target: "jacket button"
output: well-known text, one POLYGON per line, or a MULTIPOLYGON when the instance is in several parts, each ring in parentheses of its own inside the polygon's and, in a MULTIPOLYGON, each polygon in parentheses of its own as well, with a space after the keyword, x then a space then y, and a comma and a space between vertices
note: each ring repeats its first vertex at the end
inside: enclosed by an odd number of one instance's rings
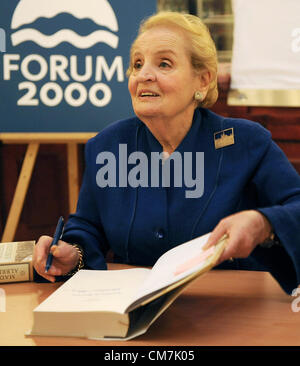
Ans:
POLYGON ((164 235, 164 230, 162 229, 158 229, 155 233, 156 238, 159 239, 163 239, 165 234, 164 235))

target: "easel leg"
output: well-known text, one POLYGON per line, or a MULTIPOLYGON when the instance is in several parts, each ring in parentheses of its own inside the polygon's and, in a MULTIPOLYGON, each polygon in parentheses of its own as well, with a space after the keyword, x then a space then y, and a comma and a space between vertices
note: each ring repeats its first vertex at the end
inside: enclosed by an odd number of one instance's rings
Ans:
POLYGON ((26 154, 18 181, 16 189, 10 209, 8 217, 6 223, 2 239, 2 242, 10 242, 14 240, 14 238, 19 220, 23 207, 26 195, 29 185, 35 163, 39 147, 39 143, 30 143, 27 148, 26 154))
POLYGON ((69 209, 70 213, 74 213, 76 210, 77 203, 79 191, 79 184, 78 161, 78 147, 76 143, 68 143, 67 145, 68 163, 68 175, 69 197, 69 209))

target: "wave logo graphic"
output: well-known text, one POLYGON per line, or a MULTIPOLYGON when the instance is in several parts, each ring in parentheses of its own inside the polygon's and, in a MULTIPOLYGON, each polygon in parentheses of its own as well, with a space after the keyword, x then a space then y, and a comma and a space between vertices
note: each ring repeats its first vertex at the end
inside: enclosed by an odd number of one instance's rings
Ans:
POLYGON ((23 28, 12 33, 11 38, 13 47, 27 41, 32 41, 44 48, 53 48, 63 42, 67 42, 80 49, 86 49, 91 47, 98 43, 104 43, 113 48, 117 48, 119 39, 113 32, 118 32, 118 23, 114 12, 111 6, 107 0, 21 0, 18 4, 13 15, 11 26, 13 30, 34 22, 39 18, 53 18, 62 13, 67 13, 79 19, 90 19, 100 26, 107 28, 109 30, 97 30, 86 36, 82 36, 70 29, 63 29, 51 35, 46 35, 35 29, 31 28, 23 28))

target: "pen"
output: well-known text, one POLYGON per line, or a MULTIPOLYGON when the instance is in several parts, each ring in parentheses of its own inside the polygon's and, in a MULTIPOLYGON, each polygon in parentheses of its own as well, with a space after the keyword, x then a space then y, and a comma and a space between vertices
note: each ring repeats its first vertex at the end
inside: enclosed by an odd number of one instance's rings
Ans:
MULTIPOLYGON (((53 240, 50 246, 49 251, 50 251, 50 249, 53 245, 57 245, 58 241, 61 239, 63 233, 64 227, 64 221, 63 217, 60 217, 58 221, 54 235, 53 240)), ((53 256, 51 252, 49 252, 49 256, 48 254, 46 265, 45 268, 45 272, 47 273, 51 266, 53 258, 53 256)))

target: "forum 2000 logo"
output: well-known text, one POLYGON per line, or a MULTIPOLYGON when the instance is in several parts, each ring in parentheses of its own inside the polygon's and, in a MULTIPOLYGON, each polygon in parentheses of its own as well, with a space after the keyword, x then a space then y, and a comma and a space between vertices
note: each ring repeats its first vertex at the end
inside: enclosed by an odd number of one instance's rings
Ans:
POLYGON ((15 104, 22 106, 38 106, 41 102, 48 107, 55 107, 63 101, 73 107, 78 107, 89 101, 93 105, 97 107, 103 107, 109 104, 112 97, 112 93, 109 83, 114 76, 119 83, 124 82, 124 71, 122 55, 115 55, 109 63, 103 55, 82 54, 83 50, 88 49, 100 43, 104 44, 113 50, 117 48, 119 43, 118 30, 118 22, 111 6, 107 0, 86 0, 82 1, 58 0, 41 1, 37 0, 21 0, 14 11, 11 22, 11 42, 13 47, 17 47, 25 42, 31 41, 42 49, 48 49, 48 52, 40 51, 46 55, 31 53, 23 56, 18 53, 3 53, 3 81, 25 80, 18 83, 18 90, 23 91, 15 104), (51 20, 65 13, 74 18, 74 24, 78 24, 80 20, 89 19, 97 26, 96 30, 87 35, 82 36, 72 29, 63 28, 50 35, 45 34, 37 28, 39 21, 51 20), (53 53, 49 55, 53 48, 58 46, 65 41, 74 47, 73 54, 68 57, 64 55, 53 53), (79 68, 79 56, 75 53, 80 50, 83 65, 79 68), (89 82, 89 86, 83 84, 89 82))

